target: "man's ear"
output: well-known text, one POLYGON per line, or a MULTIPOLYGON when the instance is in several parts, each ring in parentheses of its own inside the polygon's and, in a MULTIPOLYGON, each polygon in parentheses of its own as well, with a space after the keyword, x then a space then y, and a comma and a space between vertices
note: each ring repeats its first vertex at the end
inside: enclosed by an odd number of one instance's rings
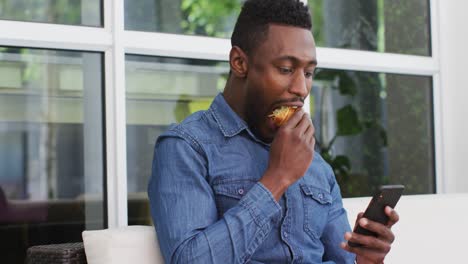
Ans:
POLYGON ((229 61, 232 74, 239 78, 244 78, 247 76, 248 70, 248 58, 246 54, 241 48, 237 46, 233 46, 231 49, 229 56, 229 61))

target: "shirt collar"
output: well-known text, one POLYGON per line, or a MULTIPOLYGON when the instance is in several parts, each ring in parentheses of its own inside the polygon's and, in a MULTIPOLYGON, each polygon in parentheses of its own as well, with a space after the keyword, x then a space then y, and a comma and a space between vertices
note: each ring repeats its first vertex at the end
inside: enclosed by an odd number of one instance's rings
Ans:
POLYGON ((215 98, 213 102, 210 107, 210 110, 218 125, 220 129, 225 137, 232 137, 238 134, 245 129, 248 129, 247 125, 244 120, 239 117, 226 102, 221 92, 215 98))
POLYGON ((268 147, 271 145, 264 142, 255 135, 249 128, 245 121, 238 116, 228 104, 225 100, 223 95, 220 92, 215 98, 209 109, 210 110, 220 129, 225 137, 232 137, 237 135, 244 130, 251 136, 253 140, 268 147))

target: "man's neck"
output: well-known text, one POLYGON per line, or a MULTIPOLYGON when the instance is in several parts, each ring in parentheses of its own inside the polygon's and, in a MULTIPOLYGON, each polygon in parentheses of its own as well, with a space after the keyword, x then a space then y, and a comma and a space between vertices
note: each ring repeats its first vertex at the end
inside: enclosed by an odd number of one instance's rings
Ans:
POLYGON ((239 117, 245 121, 247 121, 246 117, 245 108, 245 102, 246 102, 245 98, 243 94, 243 89, 242 84, 238 81, 234 80, 234 78, 230 77, 227 82, 222 95, 227 103, 231 108, 239 117))

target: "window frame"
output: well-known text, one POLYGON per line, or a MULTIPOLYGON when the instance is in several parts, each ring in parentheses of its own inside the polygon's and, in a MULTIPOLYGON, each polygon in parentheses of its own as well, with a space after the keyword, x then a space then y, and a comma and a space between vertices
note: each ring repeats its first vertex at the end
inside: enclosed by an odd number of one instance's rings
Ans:
MULTIPOLYGON (((107 221, 109 229, 128 225, 126 145, 126 101, 125 78, 125 54, 160 56, 227 61, 231 45, 229 39, 221 39, 208 37, 148 32, 129 31, 124 29, 124 0, 103 0, 102 9, 104 27, 94 27, 66 25, 0 20, 0 46, 9 46, 35 48, 72 50, 100 52, 104 54, 104 63, 105 139, 105 156, 107 208, 107 221)), ((440 0, 429 0, 430 8, 431 56, 422 56, 331 48, 317 47, 320 68, 418 75, 432 77, 433 83, 434 151, 436 194, 447 192, 445 184, 447 180, 443 175, 445 158, 443 154, 442 111, 442 83, 440 63, 439 12, 440 0)))

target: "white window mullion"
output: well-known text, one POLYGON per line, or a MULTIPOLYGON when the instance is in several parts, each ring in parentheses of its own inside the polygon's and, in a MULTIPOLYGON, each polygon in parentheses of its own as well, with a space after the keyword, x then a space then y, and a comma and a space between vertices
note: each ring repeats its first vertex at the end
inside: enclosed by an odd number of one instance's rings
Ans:
POLYGON ((444 158, 443 129, 443 119, 442 94, 442 90, 440 74, 434 74, 433 77, 433 109, 434 147, 435 178, 436 193, 442 194, 447 192, 446 187, 446 177, 444 171, 444 158))
POLYGON ((124 0, 104 0, 105 28, 112 33, 113 44, 105 53, 106 85, 105 91, 106 113, 106 142, 107 164, 107 188, 108 224, 109 228, 119 227, 128 225, 127 206, 127 177, 126 144, 126 116, 125 93, 125 55, 123 43, 124 23, 124 0))
POLYGON ((230 39, 213 38, 209 37, 197 36, 181 35, 161 33, 130 31, 124 31, 125 50, 127 54, 137 54, 155 56, 163 56, 187 58, 216 60, 223 61, 228 61, 229 52, 231 47, 230 39))
MULTIPOLYGON (((331 48, 317 47, 317 55, 320 68, 377 72, 431 76, 439 72, 439 64, 437 60, 431 57, 399 54, 383 53, 378 52, 331 48)), ((162 33, 155 33, 131 31, 124 32, 125 49, 126 53, 156 56, 164 56, 227 61, 231 45, 229 39, 224 39, 196 36, 179 35, 162 33)))
POLYGON ((5 46, 54 49, 76 50, 85 51, 104 51, 112 45, 112 37, 110 33, 102 28, 95 27, 77 26, 53 24, 15 21, 6 21, 0 20, 0 45, 5 46))
POLYGON ((436 59, 440 64, 440 31, 439 4, 439 0, 430 0, 430 20, 431 48, 431 52, 432 58, 436 59))
POLYGON ((439 62, 431 57, 377 52, 354 50, 331 48, 318 47, 317 50, 318 64, 319 68, 339 69, 385 73, 405 74, 416 75, 431 76, 439 71, 439 62))
MULTIPOLYGON (((443 112, 442 87, 440 69, 437 73, 433 75, 433 105, 434 149, 435 177, 436 193, 446 193, 445 177, 446 173, 444 173, 444 148, 443 125, 442 118, 443 112)), ((440 44, 439 5, 438 0, 430 0, 430 4, 431 44, 431 50, 432 58, 436 61, 438 65, 441 65, 440 58, 440 44)))

